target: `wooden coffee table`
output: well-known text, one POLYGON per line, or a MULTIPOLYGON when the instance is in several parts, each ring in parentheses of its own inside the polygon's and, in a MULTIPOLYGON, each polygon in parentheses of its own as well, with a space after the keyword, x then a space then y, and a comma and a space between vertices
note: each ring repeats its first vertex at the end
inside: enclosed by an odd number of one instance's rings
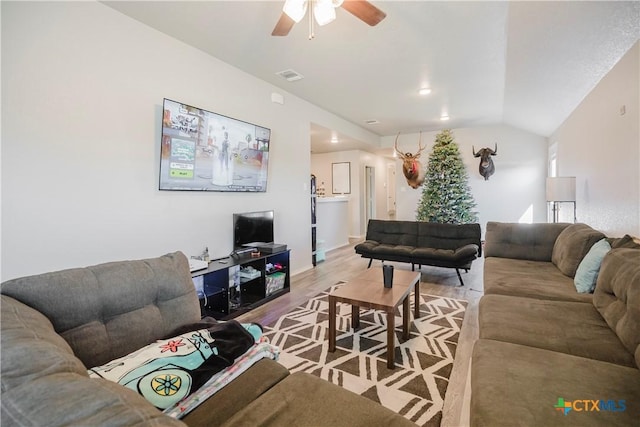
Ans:
POLYGON ((409 339, 409 324, 410 312, 409 295, 414 289, 415 298, 414 317, 419 318, 419 290, 420 272, 400 270, 394 270, 393 288, 384 288, 383 283, 383 277, 382 268, 370 268, 360 275, 329 294, 329 352, 334 352, 336 348, 336 310, 337 302, 352 304, 352 326, 355 330, 359 325, 359 307, 385 311, 387 319, 387 367, 392 370, 395 366, 394 357, 395 339, 394 335, 395 323, 395 310, 402 302, 403 306, 403 339, 409 339))

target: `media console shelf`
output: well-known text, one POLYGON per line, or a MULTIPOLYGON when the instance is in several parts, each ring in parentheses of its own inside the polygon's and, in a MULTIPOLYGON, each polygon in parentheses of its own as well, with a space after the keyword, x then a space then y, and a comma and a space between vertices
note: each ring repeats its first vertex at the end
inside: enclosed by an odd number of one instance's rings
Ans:
POLYGON ((192 276, 199 296, 202 316, 209 316, 219 319, 229 319, 235 317, 282 295, 290 291, 290 281, 289 266, 290 250, 253 257, 249 254, 227 258, 209 263, 209 267, 205 270, 193 271, 192 276))

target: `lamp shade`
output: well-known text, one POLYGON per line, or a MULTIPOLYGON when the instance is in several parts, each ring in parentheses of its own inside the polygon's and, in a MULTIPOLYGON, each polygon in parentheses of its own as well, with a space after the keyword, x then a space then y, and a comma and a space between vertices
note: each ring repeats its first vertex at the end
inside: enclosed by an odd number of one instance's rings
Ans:
POLYGON ((546 180, 546 200, 550 202, 576 202, 576 177, 548 177, 546 180))

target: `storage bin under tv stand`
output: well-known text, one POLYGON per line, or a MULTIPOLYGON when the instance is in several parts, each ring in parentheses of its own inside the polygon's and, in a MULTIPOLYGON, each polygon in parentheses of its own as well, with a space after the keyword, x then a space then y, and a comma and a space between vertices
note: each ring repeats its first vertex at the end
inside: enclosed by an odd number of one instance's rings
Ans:
POLYGON ((210 262, 207 269, 192 272, 192 277, 198 291, 202 317, 209 316, 219 319, 230 319, 247 312, 290 291, 290 276, 289 267, 290 250, 270 254, 262 253, 258 256, 247 254, 210 262), (256 273, 255 277, 239 277, 239 271, 249 272, 248 267, 253 267, 256 273), (267 264, 279 265, 280 268, 267 271, 267 264))

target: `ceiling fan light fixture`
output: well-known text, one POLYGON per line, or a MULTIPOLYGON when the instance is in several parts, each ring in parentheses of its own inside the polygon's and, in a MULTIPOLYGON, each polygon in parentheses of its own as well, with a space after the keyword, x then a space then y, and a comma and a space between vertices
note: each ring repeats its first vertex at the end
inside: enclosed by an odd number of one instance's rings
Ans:
POLYGON ((286 0, 286 1, 283 7, 283 12, 287 15, 297 23, 301 21, 305 14, 307 9, 307 0, 286 0))
POLYGON ((332 0, 316 0, 313 5, 313 11, 316 22, 321 26, 325 25, 331 22, 336 19, 335 9, 333 5, 332 0))

